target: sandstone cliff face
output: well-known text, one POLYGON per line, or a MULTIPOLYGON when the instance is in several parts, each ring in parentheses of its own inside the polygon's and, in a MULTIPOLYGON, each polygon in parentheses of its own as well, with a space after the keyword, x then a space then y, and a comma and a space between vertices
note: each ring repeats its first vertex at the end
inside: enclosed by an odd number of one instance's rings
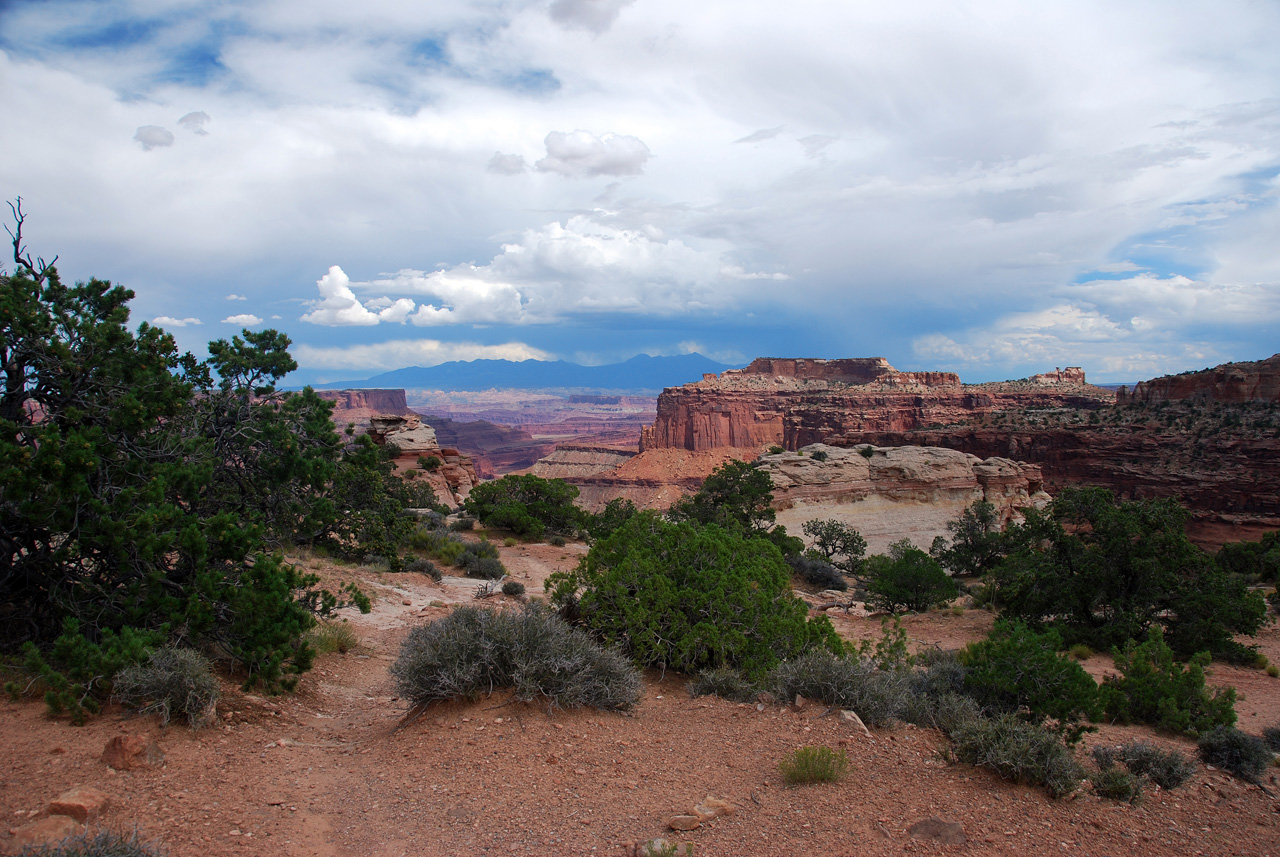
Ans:
POLYGON ((401 450, 395 461, 398 469, 417 471, 417 478, 425 481, 431 486, 440 502, 456 507, 466 498, 470 491, 479 481, 473 462, 454 448, 439 446, 434 428, 423 423, 417 414, 381 414, 371 417, 368 434, 378 444, 393 443, 401 450), (422 456, 435 456, 441 460, 442 465, 433 471, 419 470, 418 459, 422 456))
POLYGON ((524 472, 548 479, 563 479, 569 481, 610 473, 635 456, 635 452, 606 447, 571 444, 559 444, 553 452, 538 461, 524 472))
POLYGON ((1203 371, 1163 377, 1137 383, 1131 392, 1123 387, 1117 395, 1117 404, 1145 402, 1149 404, 1179 400, 1209 401, 1224 403, 1261 402, 1280 402, 1280 353, 1264 360, 1223 364, 1203 371))
POLYGON ((334 402, 333 421, 340 432, 349 424, 354 424, 362 431, 367 427, 370 419, 379 414, 407 414, 411 413, 406 403, 406 395, 404 389, 352 389, 350 390, 326 390, 316 391, 318 397, 334 402))
POLYGON ((1040 468, 998 456, 985 460, 950 449, 912 446, 888 448, 867 445, 846 449, 813 443, 798 451, 763 456, 761 466, 772 477, 778 521, 793 535, 801 535, 804 522, 815 518, 840 520, 858 529, 867 540, 871 554, 885 552, 891 543, 905 537, 926 550, 936 536, 947 534, 946 525, 974 502, 985 500, 994 504, 1003 522, 1020 519, 1025 508, 1043 508, 1051 499, 1043 490, 1040 468))
POLYGON ((882 358, 851 360, 786 360, 767 358, 754 361, 750 366, 665 391, 659 397, 655 424, 642 433, 640 450, 671 448, 701 451, 724 447, 760 450, 775 444, 791 450, 832 437, 862 432, 908 431, 928 426, 960 422, 978 414, 1017 408, 1098 408, 1113 401, 1113 393, 1083 383, 1083 371, 1056 372, 1053 383, 1029 381, 963 386, 956 374, 943 372, 898 372, 882 358))

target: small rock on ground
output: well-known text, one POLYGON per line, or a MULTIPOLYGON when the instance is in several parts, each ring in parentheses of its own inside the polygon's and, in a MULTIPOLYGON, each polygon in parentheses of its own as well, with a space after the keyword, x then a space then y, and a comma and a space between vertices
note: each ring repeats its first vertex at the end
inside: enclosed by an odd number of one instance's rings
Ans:
POLYGON ((81 831, 82 827, 73 819, 65 815, 53 815, 37 820, 12 830, 13 838, 11 845, 20 850, 27 847, 47 845, 58 842, 81 831))
POLYGON ((138 735, 120 735, 112 738, 105 746, 101 757, 102 761, 115 770, 127 770, 158 767, 165 762, 165 753, 152 739, 138 735))
POLYGON ((50 815, 67 816, 81 823, 97 819, 110 806, 110 797, 104 792, 91 786, 77 786, 65 792, 50 802, 47 809, 50 815))

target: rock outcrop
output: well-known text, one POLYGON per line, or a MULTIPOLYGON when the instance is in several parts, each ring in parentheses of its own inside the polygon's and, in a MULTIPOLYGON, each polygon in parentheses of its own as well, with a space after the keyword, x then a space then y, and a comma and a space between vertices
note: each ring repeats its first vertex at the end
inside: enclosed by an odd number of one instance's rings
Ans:
POLYGON ((479 480, 472 460, 453 448, 439 446, 434 428, 423 423, 421 417, 415 413, 403 414, 377 414, 370 418, 368 434, 378 444, 393 443, 400 449, 396 462, 398 469, 417 471, 417 477, 430 484, 440 502, 456 507, 463 501, 479 480), (432 456, 440 459, 441 464, 433 470, 419 469, 419 458, 432 456))
POLYGON ((697 451, 726 447, 757 449, 777 444, 788 450, 854 432, 903 431, 964 421, 975 415, 1010 409, 1097 408, 1111 403, 1114 393, 1085 384, 1083 372, 1072 368, 1033 380, 964 386, 953 372, 898 372, 882 358, 838 360, 760 358, 745 368, 708 376, 699 382, 665 390, 659 398, 655 423, 642 433, 640 449, 675 448, 697 451))
POLYGON ((842 520, 859 530, 868 541, 870 552, 885 552, 891 543, 905 537, 927 550, 935 536, 947 534, 946 525, 972 503, 982 500, 992 503, 1003 521, 1020 520, 1026 508, 1042 508, 1050 502, 1038 467, 998 456, 984 460, 952 449, 916 446, 839 448, 815 443, 798 451, 763 455, 760 466, 772 477, 778 521, 792 534, 800 535, 804 522, 814 518, 842 520))
POLYGON ((319 397, 334 402, 333 420, 340 432, 349 424, 353 424, 361 431, 366 429, 371 418, 380 414, 408 415, 412 412, 407 405, 405 391, 401 389, 352 389, 348 390, 320 390, 315 392, 319 397))
POLYGON ((1226 363, 1210 369, 1157 378, 1137 383, 1132 391, 1122 387, 1117 395, 1117 404, 1144 403, 1150 404, 1181 400, 1227 403, 1264 402, 1280 402, 1280 353, 1264 360, 1249 362, 1226 363))
POLYGON ((635 456, 635 452, 607 447, 572 444, 560 444, 548 455, 539 460, 525 472, 544 478, 572 481, 612 472, 635 456))

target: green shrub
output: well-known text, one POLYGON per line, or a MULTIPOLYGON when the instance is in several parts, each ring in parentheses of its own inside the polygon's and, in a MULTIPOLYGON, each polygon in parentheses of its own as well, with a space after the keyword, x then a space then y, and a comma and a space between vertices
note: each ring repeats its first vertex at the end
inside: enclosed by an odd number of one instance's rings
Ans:
POLYGON ((1089 779, 1095 793, 1102 797, 1127 803, 1135 803, 1140 797, 1142 788, 1140 779, 1127 770, 1117 766, 1108 766, 1090 775, 1089 779))
POLYGON ((878 555, 868 558, 864 565, 870 604, 875 608, 890 612, 909 611, 924 611, 933 606, 943 604, 957 596, 958 590, 954 581, 948 577, 936 560, 904 539, 891 546, 889 555, 878 555))
POLYGON ((407 562, 404 567, 406 571, 425 574, 432 578, 437 583, 443 579, 443 573, 431 560, 421 557, 417 557, 407 562))
POLYGON ((786 557, 787 562, 794 574, 807 583, 825 590, 829 589, 833 590, 844 591, 848 589, 848 584, 839 570, 823 559, 802 554, 794 554, 786 557))
POLYGON ((585 515, 574 503, 579 493, 579 488, 558 479, 545 479, 531 474, 521 475, 510 474, 474 487, 463 504, 464 508, 488 527, 506 529, 528 539, 540 539, 545 532, 572 533, 580 527, 585 515))
POLYGON ((514 537, 507 537, 503 539, 503 545, 509 548, 517 546, 519 544, 519 540, 514 537))
POLYGON ((1131 641, 1123 651, 1114 651, 1115 665, 1121 676, 1105 678, 1101 693, 1107 715, 1126 723, 1147 723, 1167 731, 1178 733, 1201 733, 1219 726, 1232 726, 1236 721, 1234 688, 1215 688, 1211 695, 1205 685, 1204 668, 1211 661, 1207 652, 1196 655, 1185 666, 1176 662, 1172 650, 1165 644, 1160 626, 1152 626, 1147 641, 1139 645, 1131 641))
POLYGON ((960 725, 951 735, 956 757, 965 763, 994 770, 1003 778, 1043 787, 1052 798, 1059 798, 1074 791, 1085 774, 1068 747, 1061 741, 1058 735, 1010 714, 1002 714, 992 718, 983 718, 960 725))
POLYGON ((880 726, 902 716, 912 694, 910 673, 905 670, 882 670, 869 660, 837 656, 828 651, 817 650, 779 664, 769 677, 768 686, 778 699, 788 701, 800 696, 819 701, 831 706, 856 711, 867 726, 880 726))
POLYGON ((587 533, 591 540, 598 541, 607 537, 638 512, 637 508, 631 500, 623 498, 616 498, 609 501, 599 513, 587 515, 584 524, 587 533))
POLYGON ((1262 734, 1263 739, 1268 748, 1276 752, 1280 752, 1280 726, 1264 727, 1262 734))
POLYGON ((167 725, 174 714, 185 716, 191 729, 195 729, 207 724, 212 717, 219 694, 218 683, 212 674, 209 661, 192 649, 167 647, 154 650, 146 663, 129 666, 119 672, 113 681, 113 697, 140 714, 159 713, 162 725, 167 725))
POLYGON ((162 857, 164 851, 140 839, 135 830, 129 837, 103 830, 93 833, 86 832, 73 835, 56 843, 26 846, 17 857, 162 857))
POLYGON ((857 576, 861 570, 867 547, 866 541, 857 530, 845 523, 832 519, 812 519, 805 522, 802 527, 803 532, 812 539, 812 546, 808 552, 813 552, 844 573, 857 576))
POLYGON ((526 592, 526 587, 522 582, 510 579, 503 582, 501 591, 504 594, 511 597, 523 597, 526 592))
POLYGON ((1094 655, 1094 651, 1087 645, 1082 643, 1078 643, 1069 647, 1068 654, 1079 661, 1086 661, 1094 655))
POLYGON ((555 604, 606 642, 619 644, 640 665, 670 668, 689 673, 720 666, 732 666, 752 678, 760 676, 780 660, 817 647, 841 652, 843 645, 826 617, 809 621, 807 604, 792 595, 789 571, 778 549, 767 540, 711 525, 666 522, 652 512, 636 514, 610 536, 594 544, 575 571, 553 573, 546 583, 555 604))
POLYGON ((935 696, 914 693, 907 697, 907 705, 901 717, 905 721, 919 726, 936 729, 949 738, 959 729, 983 717, 982 710, 978 703, 969 696, 957 693, 945 693, 935 696))
POLYGON ((824 450, 815 450, 812 454, 813 461, 824 462, 828 460, 829 454, 824 450))
POLYGON ((1240 579, 1224 571, 1186 536, 1187 511, 1171 498, 1119 502, 1106 488, 1064 488, 1047 512, 1029 511, 1025 523, 1006 530, 1008 554, 990 576, 1005 614, 1036 627, 1053 624, 1069 643, 1084 642, 1097 649, 1109 649, 1146 636, 1150 626, 1162 626, 1169 646, 1184 661, 1201 651, 1239 663, 1251 663, 1256 650, 1236 643, 1235 634, 1256 634, 1266 614, 1261 595, 1249 592, 1240 579))
POLYGON ((476 523, 476 519, 468 515, 464 515, 458 517, 449 524, 449 530, 454 531, 470 531, 474 529, 476 523))
POLYGON ((1163 750, 1150 742, 1140 741, 1132 741, 1119 748, 1119 758, 1134 775, 1148 778, 1164 789, 1173 789, 1183 784, 1195 773, 1196 765, 1177 750, 1163 750))
POLYGON ((640 674, 618 651, 601 648, 586 633, 572 628, 546 609, 531 604, 522 610, 498 612, 474 607, 459 607, 442 619, 412 629, 389 673, 396 679, 399 695, 418 707, 446 699, 473 699, 499 688, 514 688, 516 698, 524 701, 545 700, 548 705, 561 708, 588 707, 610 710, 629 710, 638 703, 642 688, 640 674))
POLYGON ((360 644, 360 637, 352 626, 345 621, 326 621, 320 623, 308 633, 308 640, 318 653, 325 654, 335 652, 345 654, 358 648, 360 644))
POLYGON ((960 660, 968 669, 963 688, 982 705, 993 710, 1021 714, 1036 723, 1051 718, 1070 741, 1078 740, 1084 730, 1079 724, 1082 718, 1093 718, 1100 714, 1097 685, 1076 661, 1060 655, 1061 639, 1055 630, 1038 635, 1021 623, 999 620, 986 639, 971 644, 960 653, 960 660))
POLYGON ((548 540, 549 544, 554 547, 566 547, 567 541, 565 537, 559 534, 551 536, 548 540))
POLYGON ((417 462, 420 468, 425 471, 433 472, 443 465, 443 461, 438 456, 432 455, 427 456, 419 456, 417 462))
POLYGON ((486 540, 480 542, 467 544, 455 559, 456 566, 464 572, 466 576, 479 579, 490 580, 499 580, 506 576, 506 569, 498 558, 499 554, 496 546, 486 540))
POLYGON ((785 781, 791 785, 838 781, 846 775, 848 768, 847 752, 842 748, 836 750, 823 746, 806 746, 794 750, 779 763, 779 769, 785 781))
POLYGON ((689 693, 693 697, 712 695, 733 701, 743 702, 753 700, 758 694, 756 686, 735 670, 725 667, 701 671, 688 686, 689 693))
POLYGON ((1274 755, 1261 739, 1229 726, 1218 726, 1200 736, 1198 744, 1200 758, 1207 764, 1223 769, 1248 782, 1255 783, 1268 766, 1272 764, 1274 755))
POLYGON ((858 448, 858 453, 868 460, 875 455, 874 447, 867 445, 863 445, 858 448))

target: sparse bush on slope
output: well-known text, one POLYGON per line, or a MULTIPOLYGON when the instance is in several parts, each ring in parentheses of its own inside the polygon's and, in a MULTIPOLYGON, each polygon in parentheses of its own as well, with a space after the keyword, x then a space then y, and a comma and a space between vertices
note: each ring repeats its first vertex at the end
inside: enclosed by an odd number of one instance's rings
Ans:
POLYGON ((618 652, 600 647, 585 632, 572 628, 545 608, 531 605, 521 610, 500 612, 476 607, 458 607, 449 616, 412 629, 390 671, 396 680, 399 694, 416 706, 449 699, 473 699, 501 688, 514 688, 517 698, 524 701, 542 700, 559 708, 590 707, 608 710, 628 710, 638 703, 642 685, 638 671, 618 652))

